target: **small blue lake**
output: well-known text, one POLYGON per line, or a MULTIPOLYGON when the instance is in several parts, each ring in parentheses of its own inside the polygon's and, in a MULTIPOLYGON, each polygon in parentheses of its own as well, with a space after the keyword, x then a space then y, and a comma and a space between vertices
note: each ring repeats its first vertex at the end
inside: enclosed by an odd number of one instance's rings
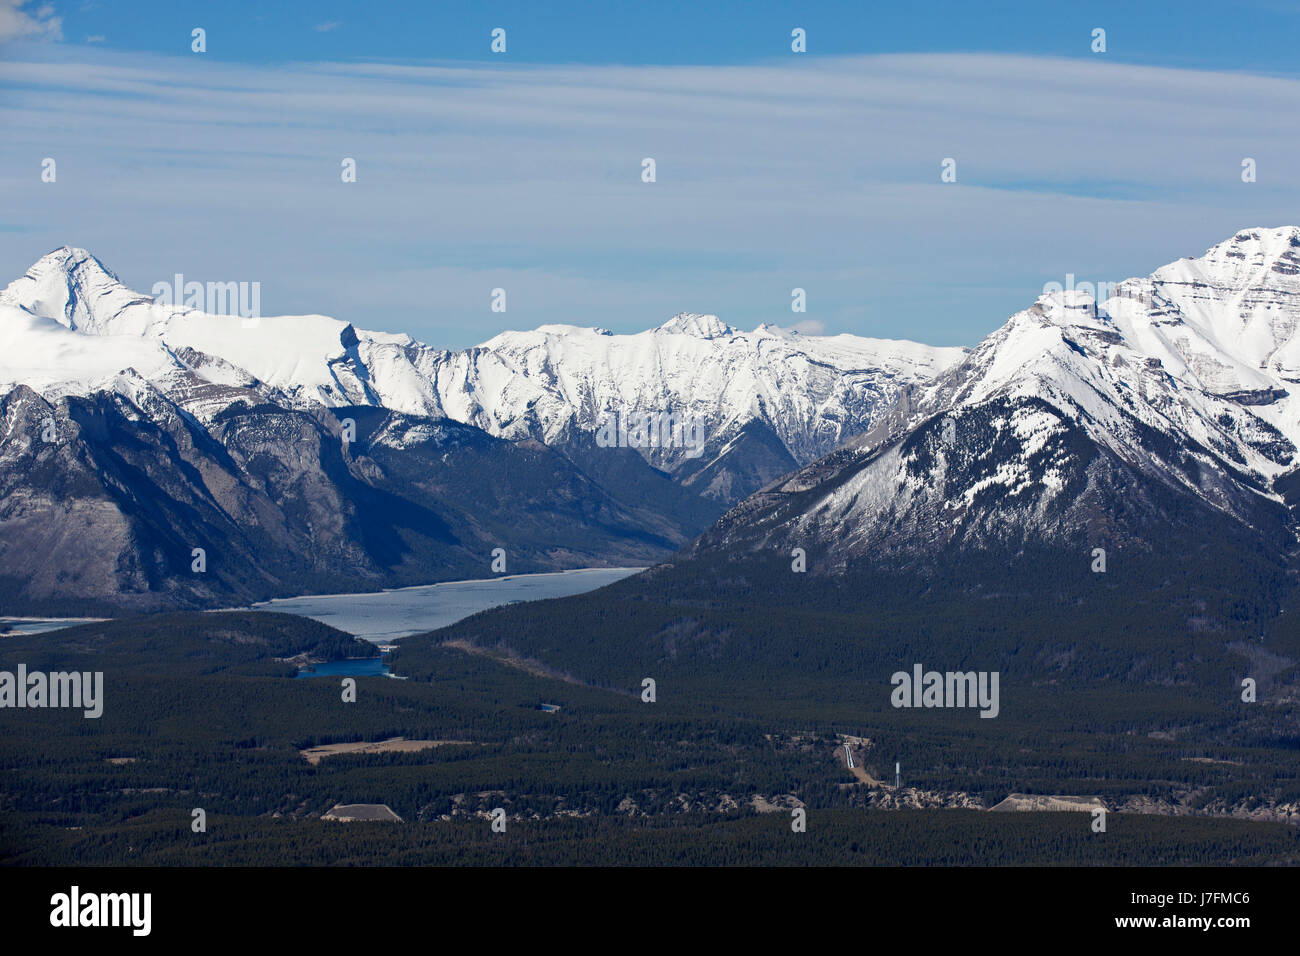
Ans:
POLYGON ((333 676, 347 677, 366 676, 386 676, 390 671, 381 658, 336 661, 311 665, 312 670, 300 670, 296 676, 298 679, 305 678, 333 676))

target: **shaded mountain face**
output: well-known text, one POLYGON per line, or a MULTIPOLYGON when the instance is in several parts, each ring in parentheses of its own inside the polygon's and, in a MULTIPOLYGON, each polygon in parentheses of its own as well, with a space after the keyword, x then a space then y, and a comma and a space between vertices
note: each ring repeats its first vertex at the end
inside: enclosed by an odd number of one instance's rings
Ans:
POLYGON ((720 502, 734 501, 794 470, 798 465, 770 426, 760 419, 752 419, 733 433, 716 438, 705 446, 704 453, 697 458, 684 460, 673 473, 686 488, 697 491, 703 497, 720 502))
POLYGON ((1047 294, 983 341, 959 364, 908 395, 872 432, 745 501, 695 544, 692 556, 807 549, 811 573, 837 573, 862 562, 922 567, 978 551, 1011 555, 1043 548, 1069 551, 1088 565, 1093 549, 1186 558, 1207 543, 1250 551, 1278 564, 1286 560, 1296 541, 1296 523, 1287 500, 1300 440, 1300 408, 1293 393, 1300 305, 1300 228, 1246 230, 1196 260, 1181 260, 1144 279, 1121 282, 1103 302, 1079 291, 1047 294))
POLYGON ((641 517, 608 496, 562 455, 536 443, 509 443, 462 424, 369 408, 335 410, 356 423, 356 442, 343 442, 335 412, 295 410, 267 403, 257 392, 224 395, 230 404, 202 423, 181 404, 135 380, 132 395, 113 390, 49 401, 22 385, 0 398, 7 437, 0 449, 0 599, 8 613, 68 613, 230 605, 291 593, 368 590, 489 574, 494 548, 504 548, 509 572, 651 562, 681 542, 682 531, 668 524, 648 532, 641 517))

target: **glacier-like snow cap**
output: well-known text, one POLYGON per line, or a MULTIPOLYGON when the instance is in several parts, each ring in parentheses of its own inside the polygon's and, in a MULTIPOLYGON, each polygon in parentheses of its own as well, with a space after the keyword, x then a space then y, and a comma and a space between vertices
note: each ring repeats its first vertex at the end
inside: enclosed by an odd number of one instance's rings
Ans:
POLYGON ((44 255, 22 276, 0 292, 0 302, 21 306, 36 314, 53 318, 68 329, 91 334, 104 333, 104 316, 110 316, 133 304, 149 300, 124 286, 115 274, 87 250, 64 245, 44 255))
POLYGON ((736 334, 736 330, 721 320, 718 316, 710 314, 679 313, 668 320, 659 327, 658 331, 677 334, 687 334, 706 339, 736 334))

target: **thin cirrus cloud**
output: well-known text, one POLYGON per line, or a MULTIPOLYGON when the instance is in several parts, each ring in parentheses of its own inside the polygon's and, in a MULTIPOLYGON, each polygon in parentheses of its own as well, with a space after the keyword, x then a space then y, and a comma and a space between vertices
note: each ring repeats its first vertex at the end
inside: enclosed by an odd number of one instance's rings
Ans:
POLYGON ((88 247, 139 289, 179 271, 198 278, 261 281, 266 312, 323 312, 449 346, 471 345, 505 329, 561 321, 631 331, 659 323, 675 311, 714 311, 737 327, 765 323, 970 345, 1064 274, 1115 281, 1203 249, 1243 227, 1300 222, 1293 156, 1300 154, 1299 81, 1283 78, 1004 55, 881 55, 729 67, 511 66, 458 64, 324 63, 256 67, 200 57, 168 57, 49 47, 0 65, 0 115, 8 132, 0 156, 7 220, 0 232, 0 263, 14 275, 47 249, 64 243, 88 247), (808 313, 793 316, 788 305, 795 286, 807 291, 808 313), (488 310, 493 287, 509 291, 506 315, 488 310), (58 160, 57 183, 39 181, 44 156, 58 160), (340 182, 343 157, 357 160, 357 183, 340 182), (956 159, 957 183, 939 182, 943 159, 956 159), (1259 181, 1242 183, 1241 161, 1255 159, 1259 181), (655 158, 657 182, 640 182, 645 157, 655 158))

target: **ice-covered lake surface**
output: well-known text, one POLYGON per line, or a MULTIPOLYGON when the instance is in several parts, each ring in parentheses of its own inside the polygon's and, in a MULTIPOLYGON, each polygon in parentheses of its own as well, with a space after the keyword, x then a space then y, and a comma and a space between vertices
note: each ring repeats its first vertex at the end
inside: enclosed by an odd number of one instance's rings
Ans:
POLYGON ((11 634, 36 634, 72 626, 79 624, 102 620, 97 618, 0 618, 0 625, 7 625, 11 634))
POLYGON ((258 603, 252 609, 303 615, 375 643, 384 643, 449 625, 480 611, 511 603, 562 597, 588 592, 639 572, 644 568, 595 568, 547 573, 507 575, 492 579, 460 581, 358 594, 293 597, 258 603))

